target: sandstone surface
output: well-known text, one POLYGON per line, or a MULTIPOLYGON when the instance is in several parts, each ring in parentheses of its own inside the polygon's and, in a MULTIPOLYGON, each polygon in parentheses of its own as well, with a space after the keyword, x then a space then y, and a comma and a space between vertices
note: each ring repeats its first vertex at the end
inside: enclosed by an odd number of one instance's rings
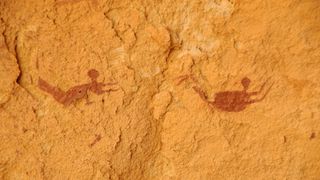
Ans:
MULTIPOLYGON (((160 179, 291 179, 315 180, 320 179, 320 0, 0 0, 0 179, 160 179), (242 90, 241 80, 245 77, 250 78, 251 82, 247 92, 255 92, 269 79, 266 85, 272 87, 262 101, 247 105, 243 110, 236 112, 225 111, 210 105, 194 90, 195 85, 200 88, 211 102, 218 92, 242 90), (65 92, 72 87, 90 82, 87 72, 91 69, 95 69, 100 73, 96 81, 105 83, 116 82, 112 87, 117 90, 98 94, 88 91, 87 98, 80 98, 67 106, 56 101, 52 95, 38 88, 39 77, 65 92), (179 78, 187 77, 179 83, 179 78)), ((249 97, 253 99, 263 96, 263 92, 249 97)))

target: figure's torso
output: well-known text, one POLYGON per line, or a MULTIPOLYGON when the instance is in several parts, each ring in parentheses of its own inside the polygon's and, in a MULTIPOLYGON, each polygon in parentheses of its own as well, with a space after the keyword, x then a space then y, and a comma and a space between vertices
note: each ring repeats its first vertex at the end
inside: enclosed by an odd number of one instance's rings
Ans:
POLYGON ((246 101, 248 98, 248 94, 244 91, 223 91, 225 92, 220 92, 215 94, 215 98, 213 102, 211 104, 215 106, 215 107, 224 111, 235 112, 241 111, 245 109, 247 104, 246 101))
POLYGON ((75 86, 70 89, 66 92, 64 98, 63 96, 63 100, 60 100, 64 103, 62 104, 68 105, 79 99, 81 99, 87 95, 88 87, 89 89, 89 84, 83 84, 85 85, 81 85, 75 86))

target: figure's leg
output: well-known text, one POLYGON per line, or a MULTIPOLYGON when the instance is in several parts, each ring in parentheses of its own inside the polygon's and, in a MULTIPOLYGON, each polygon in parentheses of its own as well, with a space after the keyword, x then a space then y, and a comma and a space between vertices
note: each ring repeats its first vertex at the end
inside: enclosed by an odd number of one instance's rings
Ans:
POLYGON ((38 83, 38 87, 42 90, 50 94, 57 100, 57 99, 61 99, 64 95, 65 97, 65 92, 58 88, 51 85, 44 80, 40 78, 39 77, 38 83))
POLYGON ((189 75, 184 75, 180 76, 176 78, 178 82, 176 84, 177 86, 181 84, 181 83, 189 78, 189 75))
POLYGON ((208 98, 206 94, 200 87, 194 86, 193 88, 195 92, 197 92, 201 98, 202 99, 206 102, 208 102, 208 98))
POLYGON ((54 87, 52 86, 44 80, 41 78, 39 78, 38 83, 38 87, 42 90, 46 92, 51 94, 54 90, 54 87))
POLYGON ((186 74, 188 75, 182 75, 177 77, 176 79, 178 82, 176 84, 177 86, 181 84, 183 82, 189 79, 191 79, 194 83, 198 83, 198 82, 195 77, 191 74, 186 74))
MULTIPOLYGON (((187 80, 190 79, 196 84, 198 84, 198 82, 195 77, 191 74, 186 74, 188 75, 183 75, 176 78, 178 81, 176 85, 180 85, 182 82, 187 80)), ((196 93, 198 93, 202 100, 206 101, 204 102, 209 102, 208 99, 208 98, 205 92, 198 86, 194 86, 192 87, 196 93)))
POLYGON ((196 79, 192 74, 187 74, 189 75, 183 75, 178 77, 177 79, 179 80, 177 84, 178 85, 182 83, 184 81, 188 79, 191 79, 196 85, 192 87, 195 92, 199 94, 200 98, 207 103, 213 103, 208 100, 208 96, 206 94, 197 84, 199 84, 199 83, 196 79))
POLYGON ((88 94, 85 95, 86 103, 88 105, 93 103, 90 101, 89 102, 89 98, 88 94))

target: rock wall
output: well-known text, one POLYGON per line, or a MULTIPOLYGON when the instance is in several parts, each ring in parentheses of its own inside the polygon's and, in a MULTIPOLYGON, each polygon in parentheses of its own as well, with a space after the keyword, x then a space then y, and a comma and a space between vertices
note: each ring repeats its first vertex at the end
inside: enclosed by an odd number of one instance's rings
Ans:
POLYGON ((0 0, 0 179, 315 179, 320 179, 320 11, 320 2, 316 0, 184 0, 178 1, 166 0, 0 0), (99 72, 97 83, 106 83, 103 93, 93 93, 93 83, 87 73, 91 68, 99 72), (70 105, 61 104, 50 92, 39 86, 39 77, 49 84, 52 91, 59 91, 65 99, 70 99, 70 105), (80 90, 79 86, 88 88, 80 90))

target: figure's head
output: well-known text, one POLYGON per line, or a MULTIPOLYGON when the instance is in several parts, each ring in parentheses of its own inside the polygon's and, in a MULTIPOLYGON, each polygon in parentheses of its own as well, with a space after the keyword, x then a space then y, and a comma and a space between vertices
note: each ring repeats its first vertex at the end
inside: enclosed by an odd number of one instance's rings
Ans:
POLYGON ((244 77, 241 81, 242 84, 245 90, 247 90, 249 86, 251 81, 248 77, 244 77))
POLYGON ((93 69, 92 69, 88 71, 88 76, 92 79, 97 79, 98 75, 99 77, 99 72, 97 70, 93 69))

